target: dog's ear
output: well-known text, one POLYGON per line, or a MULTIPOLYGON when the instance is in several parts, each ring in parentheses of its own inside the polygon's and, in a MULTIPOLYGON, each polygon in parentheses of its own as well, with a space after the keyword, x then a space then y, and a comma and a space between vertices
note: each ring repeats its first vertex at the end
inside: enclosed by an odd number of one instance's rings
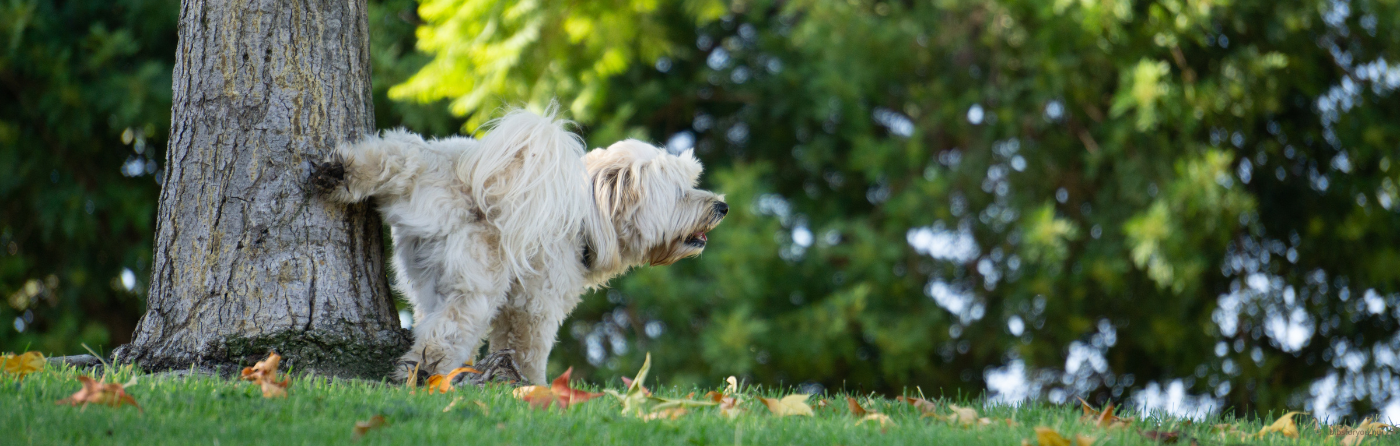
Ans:
POLYGON ((693 149, 689 149, 676 156, 682 160, 680 164, 690 182, 691 187, 696 187, 699 183, 699 178, 703 171, 703 167, 699 160, 694 155, 693 149))

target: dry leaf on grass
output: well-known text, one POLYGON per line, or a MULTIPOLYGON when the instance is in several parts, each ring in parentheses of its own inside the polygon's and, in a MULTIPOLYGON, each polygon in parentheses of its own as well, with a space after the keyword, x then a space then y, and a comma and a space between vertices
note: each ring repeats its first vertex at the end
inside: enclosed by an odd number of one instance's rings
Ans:
POLYGON ((641 418, 643 421, 660 420, 674 420, 688 413, 687 409, 683 407, 672 407, 655 411, 642 416, 641 418))
POLYGON ((0 369, 9 374, 17 375, 21 379, 31 373, 37 372, 43 369, 47 362, 41 352, 27 352, 22 354, 7 353, 0 356, 0 369))
MULTIPOLYGON (((639 384, 638 386, 644 396, 652 396, 652 392, 644 386, 639 384)), ((624 384, 624 387, 631 388, 633 381, 631 378, 623 377, 622 376, 622 380, 624 384)))
POLYGON ((611 389, 605 389, 606 393, 618 399, 622 406, 622 414, 626 415, 630 413, 639 417, 646 416, 646 407, 651 402, 649 392, 643 385, 649 372, 651 361, 650 354, 647 353, 642 366, 637 373, 634 379, 629 381, 625 393, 619 393, 611 389))
POLYGON ((569 382, 572 369, 571 367, 558 377, 548 387, 540 386, 524 386, 514 390, 513 395, 518 399, 524 400, 537 409, 548 409, 551 404, 557 403, 561 410, 573 405, 582 403, 602 395, 601 393, 594 393, 571 388, 569 382))
POLYGON ((446 393, 455 389, 452 384, 455 377, 462 373, 470 373, 479 374, 483 372, 472 367, 460 367, 450 371, 446 375, 437 374, 429 376, 427 382, 428 393, 446 393))
POLYGON ((1373 421, 1367 418, 1354 427, 1344 426, 1337 426, 1332 428, 1333 436, 1342 439, 1340 444, 1343 446, 1356 446, 1361 444, 1367 439, 1371 437, 1387 436, 1396 432, 1396 426, 1373 421))
POLYGON ((81 405, 85 407, 89 404, 97 404, 118 407, 127 404, 137 407, 139 411, 145 412, 129 394, 125 393, 125 385, 114 383, 103 383, 86 376, 78 376, 77 378, 82 384, 82 388, 68 398, 56 402, 56 404, 66 404, 74 406, 81 405))
POLYGON ((898 397, 898 399, 906 402, 918 409, 923 416, 930 416, 934 414, 936 410, 936 404, 922 398, 917 398, 904 396, 898 397))
POLYGON ((809 416, 813 415, 812 409, 805 402, 810 395, 804 394, 792 394, 781 399, 771 398, 760 398, 768 408, 774 415, 779 417, 796 415, 809 416))
POLYGON ((853 416, 860 417, 864 417, 867 415, 868 411, 861 406, 854 398, 848 396, 848 406, 853 416))
POLYGON ((730 386, 726 388, 725 394, 713 391, 707 392, 706 398, 718 404, 721 416, 732 419, 742 413, 743 409, 738 408, 740 401, 738 396, 735 392, 737 388, 735 381, 735 377, 729 377, 730 386))
POLYGON ((887 415, 879 413, 869 413, 855 423, 858 426, 866 422, 878 423, 882 428, 896 424, 887 415))
POLYGON ((382 415, 374 415, 370 420, 364 421, 357 421, 353 431, 354 435, 353 439, 358 440, 371 430, 377 429, 384 426, 387 423, 382 415))
POLYGON ((281 357, 273 350, 267 358, 257 363, 252 367, 245 367, 240 374, 243 380, 252 381, 260 386, 265 398, 285 397, 289 379, 277 380, 277 371, 281 357))
MULTIPOLYGON (((1053 429, 1045 426, 1039 426, 1034 428, 1037 440, 1040 446, 1090 446, 1097 440, 1093 437, 1089 437, 1084 435, 1076 435, 1072 442, 1053 429)), ((1023 445, 1029 445, 1029 440, 1023 440, 1023 445)))
POLYGON ((1150 430, 1139 432, 1143 437, 1151 440, 1171 444, 1175 443, 1180 440, 1181 432, 1173 431, 1164 431, 1150 430))
POLYGON ((1117 417, 1114 413, 1114 406, 1112 402, 1108 402, 1102 410, 1095 410, 1084 400, 1080 397, 1080 401, 1082 405, 1083 413, 1080 420, 1091 422, 1101 428, 1128 427, 1134 420, 1117 417))
POLYGON ((1290 438, 1299 438, 1299 433, 1297 427, 1293 420, 1293 416, 1299 414, 1304 414, 1306 413, 1294 411, 1285 414, 1279 418, 1272 424, 1263 428, 1256 436, 1261 439, 1268 434, 1276 432, 1290 438))

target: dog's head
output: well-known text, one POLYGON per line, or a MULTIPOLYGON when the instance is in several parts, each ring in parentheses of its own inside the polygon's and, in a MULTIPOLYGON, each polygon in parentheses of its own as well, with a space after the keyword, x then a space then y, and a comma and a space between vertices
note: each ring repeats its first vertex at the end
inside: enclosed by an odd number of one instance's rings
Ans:
MULTIPOLYGON (((609 219, 618 242, 616 255, 653 265, 667 265, 682 259, 700 254, 707 243, 706 233, 718 225, 727 213, 728 207, 721 195, 695 188, 703 168, 690 151, 677 155, 669 154, 664 150, 636 140, 624 140, 607 148, 590 151, 584 158, 593 189, 594 198, 605 218, 609 219)), ((605 264, 614 259, 603 258, 605 264)), ((600 257, 614 254, 603 252, 600 257)))

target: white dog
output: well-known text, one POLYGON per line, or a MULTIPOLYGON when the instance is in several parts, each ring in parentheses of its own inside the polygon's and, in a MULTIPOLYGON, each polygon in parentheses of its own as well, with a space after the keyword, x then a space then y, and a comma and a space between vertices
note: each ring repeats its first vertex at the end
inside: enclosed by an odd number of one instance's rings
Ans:
POLYGON ((638 265, 665 265, 699 254, 707 243, 706 233, 719 223, 729 209, 722 196, 695 188, 703 167, 690 152, 674 155, 641 141, 627 140, 585 154, 581 138, 564 129, 551 107, 544 117, 519 109, 487 125, 490 131, 479 141, 462 136, 430 141, 398 129, 337 148, 330 161, 316 167, 311 181, 335 201, 351 203, 373 197, 392 230, 396 287, 414 307, 414 347, 403 359, 419 364, 426 373, 443 373, 472 358, 489 331, 490 350, 512 348, 525 378, 535 383, 545 383, 545 366, 559 327, 587 289, 603 286, 610 279, 638 265))

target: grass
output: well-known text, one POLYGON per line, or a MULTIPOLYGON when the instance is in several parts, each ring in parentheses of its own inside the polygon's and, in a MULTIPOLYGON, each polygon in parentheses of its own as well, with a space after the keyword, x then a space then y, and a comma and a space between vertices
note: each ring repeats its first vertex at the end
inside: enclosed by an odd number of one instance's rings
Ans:
MULTIPOLYGON (((460 388, 449 394, 431 394, 397 385, 302 376, 293 378, 286 398, 267 399, 250 383, 203 376, 142 375, 128 368, 112 372, 107 382, 138 381, 127 389, 144 411, 129 406, 117 408, 93 405, 83 408, 54 404, 79 390, 78 376, 87 373, 67 366, 51 367, 21 379, 0 373, 0 444, 400 444, 458 443, 498 445, 555 444, 693 444, 697 445, 766 444, 985 444, 1004 445, 1037 444, 1034 426, 1047 426, 1072 439, 1079 433, 1097 438, 1096 445, 1160 445, 1140 435, 1139 430, 1181 431, 1183 445, 1195 438, 1204 444, 1339 444, 1307 417, 1299 417, 1299 440, 1273 434, 1261 440, 1224 439, 1212 431, 1212 424, 1231 423, 1244 432, 1258 432, 1263 423, 1226 417, 1192 423, 1160 416, 1136 420, 1131 428, 1101 429, 1081 420, 1078 406, 1054 406, 1033 403, 1016 407, 984 405, 976 401, 962 401, 997 422, 982 427, 964 428, 922 414, 909 404, 889 398, 857 396, 866 409, 886 414, 897 424, 884 427, 872 423, 858 424, 847 408, 846 394, 811 397, 816 416, 774 417, 755 396, 777 396, 771 389, 745 388, 740 393, 746 413, 732 420, 721 417, 715 407, 696 408, 678 419, 645 421, 620 414, 620 403, 607 395, 563 410, 538 410, 512 397, 510 387, 460 388), (367 420, 381 414, 388 423, 357 440, 353 432, 356 422, 367 420), (462 398, 451 411, 443 411, 456 398, 462 398), (818 399, 825 399, 827 407, 817 407, 818 399), (1016 426, 1007 426, 1005 419, 1014 419, 1016 426)), ((681 397, 692 391, 699 395, 713 389, 657 389, 658 396, 681 397)), ((948 400, 934 400, 940 414, 949 414, 948 400)), ((610 386, 622 391, 620 382, 610 386)))

